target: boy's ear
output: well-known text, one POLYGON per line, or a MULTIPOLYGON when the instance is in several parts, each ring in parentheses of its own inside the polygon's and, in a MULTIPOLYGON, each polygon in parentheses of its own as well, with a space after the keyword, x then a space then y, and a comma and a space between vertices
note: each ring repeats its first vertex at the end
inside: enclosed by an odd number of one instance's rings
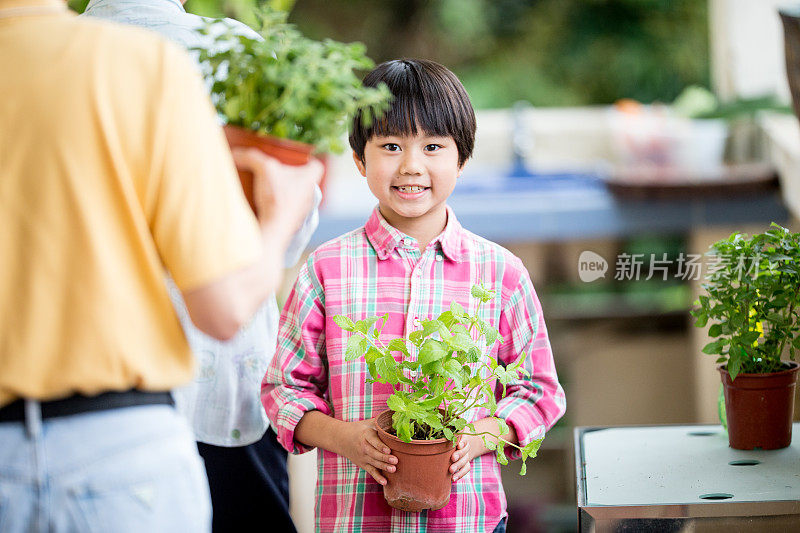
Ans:
POLYGON ((356 153, 355 151, 352 151, 353 159, 360 173, 363 177, 366 177, 366 173, 365 164, 361 159, 356 153))

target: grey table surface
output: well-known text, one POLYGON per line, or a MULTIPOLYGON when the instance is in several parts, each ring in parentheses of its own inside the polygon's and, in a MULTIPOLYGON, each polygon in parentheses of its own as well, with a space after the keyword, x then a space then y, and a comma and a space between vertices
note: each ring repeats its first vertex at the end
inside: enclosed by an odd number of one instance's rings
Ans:
POLYGON ((729 448, 726 432, 719 425, 625 427, 584 430, 578 441, 576 453, 583 457, 579 463, 584 479, 585 506, 669 505, 721 502, 764 502, 800 500, 800 422, 793 426, 793 441, 790 447, 779 450, 762 450, 742 451, 729 448), (704 499, 703 495, 730 495, 723 499, 704 499), (741 461, 758 463, 750 465, 734 465, 741 461))

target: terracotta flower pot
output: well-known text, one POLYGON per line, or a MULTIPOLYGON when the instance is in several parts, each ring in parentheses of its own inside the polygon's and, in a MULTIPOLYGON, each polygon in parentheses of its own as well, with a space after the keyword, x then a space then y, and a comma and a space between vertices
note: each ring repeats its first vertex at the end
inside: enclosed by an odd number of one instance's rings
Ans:
POLYGON ((735 449, 750 450, 755 448, 768 449, 784 448, 791 444, 795 388, 800 363, 788 362, 791 368, 778 372, 766 374, 738 374, 733 381, 723 364, 718 367, 724 387, 724 394, 730 447, 735 449))
MULTIPOLYGON (((224 125, 224 131, 230 148, 243 148, 254 147, 285 164, 292 165, 304 165, 310 161, 314 147, 305 143, 274 137, 270 135, 261 134, 238 126, 224 125)), ((255 213, 255 205, 253 197, 253 174, 248 171, 239 171, 239 176, 245 197, 255 213)))
POLYGON ((451 455, 454 451, 454 445, 445 438, 430 441, 422 440, 413 440, 409 444, 391 434, 393 410, 383 411, 377 418, 378 434, 382 442, 392 450, 392 454, 399 458, 395 473, 383 472, 388 482, 383 488, 386 501, 392 507, 406 511, 417 512, 427 509, 435 510, 446 506, 449 501, 452 483, 452 476, 449 471, 451 455))

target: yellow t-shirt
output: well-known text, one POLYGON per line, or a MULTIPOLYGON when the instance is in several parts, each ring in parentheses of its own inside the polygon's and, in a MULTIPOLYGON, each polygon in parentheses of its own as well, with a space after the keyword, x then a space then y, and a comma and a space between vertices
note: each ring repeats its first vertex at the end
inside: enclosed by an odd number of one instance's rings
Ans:
POLYGON ((181 290, 196 288, 254 262, 261 250, 258 226, 240 191, 230 154, 201 80, 185 52, 149 32, 92 19, 80 19, 65 10, 61 0, 0 0, 0 227, 0 406, 20 397, 52 399, 78 392, 90 394, 110 390, 167 390, 192 378, 192 356, 168 295, 164 276, 168 270, 181 290))

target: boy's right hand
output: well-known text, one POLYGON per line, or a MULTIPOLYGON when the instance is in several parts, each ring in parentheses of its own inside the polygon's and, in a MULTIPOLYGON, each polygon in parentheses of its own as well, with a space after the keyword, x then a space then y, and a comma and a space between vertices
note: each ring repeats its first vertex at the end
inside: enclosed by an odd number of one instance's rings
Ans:
POLYGON ((344 430, 341 441, 340 454, 347 458, 371 475, 379 484, 384 485, 388 482, 380 471, 394 472, 398 461, 397 457, 391 455, 391 450, 379 439, 376 429, 376 418, 365 420, 345 423, 344 430))
POLYGON ((312 207, 314 192, 322 177, 324 169, 322 163, 314 157, 310 162, 301 166, 286 165, 254 148, 237 148, 232 151, 234 161, 238 169, 251 171, 254 176, 253 193, 258 219, 262 227, 275 225, 290 235, 298 230, 312 207))

